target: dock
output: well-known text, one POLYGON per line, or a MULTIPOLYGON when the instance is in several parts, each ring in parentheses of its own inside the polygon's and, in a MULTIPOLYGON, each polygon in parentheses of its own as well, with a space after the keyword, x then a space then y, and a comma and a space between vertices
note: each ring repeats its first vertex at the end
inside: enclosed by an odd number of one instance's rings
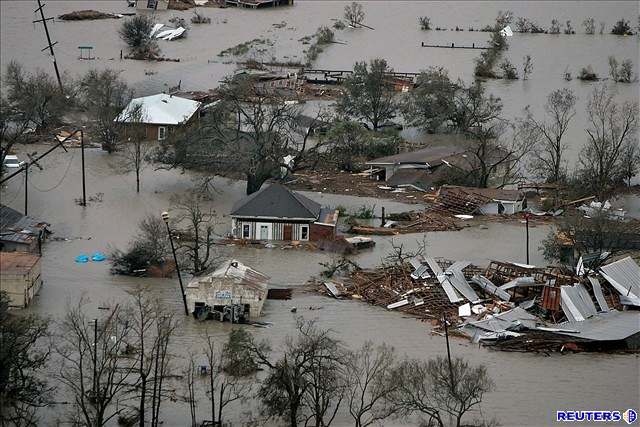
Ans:
POLYGON ((470 46, 456 46, 454 42, 449 45, 436 45, 426 44, 423 42, 421 42, 421 47, 436 48, 462 49, 486 50, 491 49, 492 48, 485 46, 475 46, 475 42, 470 46))
POLYGON ((288 5, 293 5, 294 0, 225 0, 225 6, 233 6, 240 7, 251 8, 255 9, 260 8, 272 7, 288 5))

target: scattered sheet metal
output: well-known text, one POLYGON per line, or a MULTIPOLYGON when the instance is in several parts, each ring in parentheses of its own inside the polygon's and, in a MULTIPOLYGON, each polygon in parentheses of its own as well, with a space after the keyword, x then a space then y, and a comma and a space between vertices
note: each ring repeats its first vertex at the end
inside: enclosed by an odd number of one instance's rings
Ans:
POLYGON ((583 321, 577 322, 566 322, 555 326, 562 330, 555 333, 596 341, 615 341, 624 340, 634 335, 640 334, 640 312, 636 311, 622 311, 612 310, 608 312, 599 314, 583 321))
POLYGON ((445 273, 449 280, 456 290, 460 292, 463 296, 471 302, 475 303, 480 301, 480 298, 478 296, 468 283, 464 275, 460 269, 455 268, 457 263, 453 264, 445 273))
POLYGON ((495 286, 490 280, 485 277, 481 275, 474 275, 472 279, 471 278, 472 282, 478 285, 488 293, 496 296, 503 300, 508 302, 512 296, 505 291, 495 286))
POLYGON ((626 301, 631 302, 635 305, 640 306, 640 267, 630 256, 601 267, 600 269, 603 276, 621 295, 626 297, 626 301))
POLYGON ((468 303, 458 307, 458 315, 461 317, 467 317, 471 316, 471 305, 468 303))
POLYGON ((411 275, 412 279, 416 280, 421 279, 427 279, 431 277, 429 273, 429 267, 424 261, 421 257, 415 257, 409 260, 409 261, 412 266, 415 270, 411 275))
POLYGON ((386 309, 393 309, 401 307, 406 305, 409 304, 409 300, 407 299, 403 299, 403 300, 387 305, 386 309))
POLYGON ((521 302, 518 306, 526 310, 531 308, 535 305, 536 299, 537 298, 534 298, 531 300, 521 302))
POLYGON ((481 340, 495 339, 508 336, 514 337, 521 336, 518 332, 524 329, 535 329, 537 318, 519 307, 518 307, 502 313, 490 316, 483 320, 477 321, 468 321, 462 325, 461 330, 465 333, 471 336, 473 342, 477 343, 481 340))
POLYGON ((607 312, 610 311, 607 303, 604 297, 602 290, 601 285, 599 281, 596 277, 588 277, 591 284, 597 301, 601 311, 607 312))
POLYGON ((536 283, 533 277, 518 277, 503 285, 499 287, 500 290, 505 291, 520 286, 542 286, 543 284, 536 283))
POLYGON ((425 260, 431 270, 436 276, 439 282, 446 294, 450 301, 450 302, 455 303, 463 301, 463 299, 459 296, 454 288, 451 284, 448 277, 444 273, 440 267, 437 263, 434 258, 426 258, 425 260))
POLYGON ((589 294, 582 284, 579 283, 572 286, 561 286, 561 306, 565 314, 570 321, 583 321, 597 314, 596 308, 589 294))
POLYGON ((337 289, 337 288, 335 283, 331 282, 324 282, 323 284, 328 291, 330 292, 333 297, 338 298, 343 294, 337 289))

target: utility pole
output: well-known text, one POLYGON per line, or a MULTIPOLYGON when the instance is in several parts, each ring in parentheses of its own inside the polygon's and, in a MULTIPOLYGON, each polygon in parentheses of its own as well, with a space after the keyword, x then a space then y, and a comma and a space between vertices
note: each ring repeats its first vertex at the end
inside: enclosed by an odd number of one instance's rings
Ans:
POLYGON ((24 184, 25 188, 24 189, 24 215, 27 216, 28 214, 28 176, 29 164, 25 162, 24 169, 24 179, 25 177, 24 184))
POLYGON ((57 64, 53 47, 57 42, 52 43, 47 25, 47 21, 55 19, 53 18, 45 18, 44 14, 43 9, 45 5, 41 3, 41 0, 37 0, 39 7, 33 13, 40 12, 41 19, 32 22, 35 23, 42 22, 44 27, 48 43, 46 47, 41 50, 43 51, 49 49, 53 62, 58 83, 59 83, 60 92, 63 93, 63 88, 59 71, 57 64))
POLYGON ((530 215, 529 213, 525 213, 526 233, 526 263, 528 266, 530 261, 529 252, 529 219, 530 215))
POLYGON ((182 296, 183 303, 185 312, 185 315, 189 316, 188 309, 186 299, 186 295, 184 291, 184 287, 182 281, 179 267, 175 249, 169 224, 169 212, 162 212, 161 216, 166 225, 172 251, 175 264, 182 296))
POLYGON ((93 391, 94 397, 98 393, 97 381, 97 362, 98 328, 98 321, 97 317, 94 321, 94 334, 93 369, 93 391))
POLYGON ((85 147, 84 142, 84 136, 82 128, 80 131, 81 145, 81 152, 82 174, 82 206, 86 207, 86 193, 85 172, 85 158, 84 151, 85 147))

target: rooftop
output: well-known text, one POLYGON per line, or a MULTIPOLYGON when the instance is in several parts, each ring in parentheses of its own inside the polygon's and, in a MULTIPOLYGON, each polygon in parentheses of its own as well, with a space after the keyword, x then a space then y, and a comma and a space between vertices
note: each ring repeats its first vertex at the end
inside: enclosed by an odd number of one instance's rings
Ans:
POLYGON ((19 274, 27 274, 40 259, 40 257, 33 254, 22 252, 0 252, 0 273, 19 274))
POLYGON ((224 283, 245 286, 260 291, 266 291, 268 282, 270 277, 254 269, 243 264, 235 259, 231 259, 224 262, 214 271, 206 276, 194 278, 187 286, 189 288, 199 288, 200 284, 205 284, 224 283))
POLYGON ((321 205, 296 192, 292 191, 280 184, 272 184, 252 194, 241 200, 235 204, 231 212, 231 216, 242 217, 254 217, 276 219, 283 219, 318 220, 321 212, 321 205))
POLYGON ((5 205, 0 205, 0 240, 5 241, 9 241, 19 243, 27 243, 36 238, 39 233, 49 225, 45 222, 26 216, 15 210, 5 205))
POLYGON ((200 102, 176 96, 165 94, 157 94, 155 95, 133 99, 115 120, 126 122, 137 122, 137 120, 133 120, 131 116, 134 112, 134 108, 138 105, 142 106, 143 116, 140 122, 148 124, 169 125, 177 125, 188 121, 199 108, 201 104, 200 102))
POLYGON ((437 145, 427 147, 417 150, 379 158, 368 161, 367 164, 372 165, 388 165, 411 164, 422 164, 432 166, 442 163, 442 160, 455 156, 462 156, 467 149, 458 145, 437 145))

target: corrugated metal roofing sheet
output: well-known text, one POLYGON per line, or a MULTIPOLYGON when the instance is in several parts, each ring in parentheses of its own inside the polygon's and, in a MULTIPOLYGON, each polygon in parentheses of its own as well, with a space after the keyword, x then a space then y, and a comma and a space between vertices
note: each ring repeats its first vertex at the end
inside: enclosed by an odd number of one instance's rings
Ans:
POLYGON ((618 291, 622 295, 634 298, 640 297, 640 267, 630 256, 601 267, 601 271, 603 275, 618 291))
POLYGON ((501 299, 508 302, 510 299, 510 294, 494 285, 490 280, 485 277, 481 275, 476 275, 472 278, 472 282, 473 282, 489 293, 497 296, 501 299))
POLYGON ((449 281, 449 279, 444 273, 440 267, 437 263, 434 258, 427 258, 425 260, 437 278, 442 287, 450 301, 450 302, 455 303, 463 301, 449 281))
POLYGON ((640 312, 636 311, 619 311, 613 310, 606 313, 601 313, 598 315, 580 322, 566 322, 557 326, 564 329, 575 330, 579 332, 555 332, 559 334, 566 335, 597 341, 613 341, 625 339, 633 335, 640 333, 640 312))
POLYGON ((600 307, 601 311, 608 312, 609 308, 607 303, 604 297, 600 283, 598 279, 594 277, 588 277, 589 280, 592 286, 597 302, 600 307))

